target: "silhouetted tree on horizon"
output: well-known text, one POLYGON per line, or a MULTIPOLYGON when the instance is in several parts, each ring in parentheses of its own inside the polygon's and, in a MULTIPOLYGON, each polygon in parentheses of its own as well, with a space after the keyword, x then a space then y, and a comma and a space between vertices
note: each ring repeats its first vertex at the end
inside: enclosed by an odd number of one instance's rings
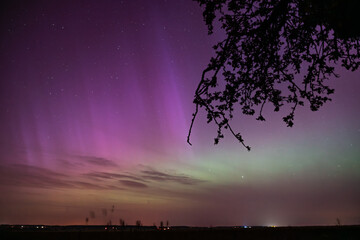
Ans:
POLYGON ((336 224, 337 226, 341 226, 341 222, 339 218, 336 218, 336 224))
POLYGON ((142 225, 142 224, 141 220, 136 220, 136 225, 137 227, 141 227, 142 225))
POLYGON ((326 82, 332 76, 339 77, 335 72, 335 65, 340 62, 342 66, 351 71, 357 70, 360 64, 360 23, 358 15, 360 11, 360 1, 354 0, 194 0, 204 7, 203 16, 208 29, 208 33, 212 34, 215 26, 219 25, 225 32, 225 39, 214 45, 215 55, 203 72, 195 93, 194 102, 196 106, 188 133, 187 141, 191 146, 190 137, 194 122, 200 107, 207 112, 207 123, 214 122, 217 127, 217 134, 214 140, 216 145, 223 136, 223 129, 228 129, 239 142, 250 151, 250 147, 246 145, 242 136, 231 127, 230 122, 237 106, 241 109, 242 113, 246 115, 255 115, 257 120, 264 121, 263 110, 266 104, 271 104, 275 112, 279 111, 283 106, 289 106, 289 113, 282 118, 288 127, 292 127, 294 123, 294 115, 298 106, 308 105, 312 111, 316 111, 325 103, 331 100, 330 96, 335 91, 329 87, 326 82))
POLYGON ((120 217, 119 222, 120 226, 124 227, 125 225, 125 220, 121 218, 120 217))

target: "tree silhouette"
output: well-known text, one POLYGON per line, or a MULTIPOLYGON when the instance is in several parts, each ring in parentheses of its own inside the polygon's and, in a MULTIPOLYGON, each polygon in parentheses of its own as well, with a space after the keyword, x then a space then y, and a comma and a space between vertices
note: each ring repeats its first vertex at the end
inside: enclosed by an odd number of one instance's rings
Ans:
POLYGON ((339 218, 336 218, 336 224, 339 226, 341 226, 341 222, 339 218))
POLYGON ((125 220, 121 218, 120 217, 119 222, 120 226, 124 227, 125 225, 125 220))
POLYGON ((225 39, 214 45, 215 55, 203 72, 195 93, 194 101, 195 109, 187 138, 187 142, 191 145, 190 137, 194 122, 200 107, 207 112, 207 123, 214 122, 217 127, 217 134, 214 140, 216 145, 223 136, 223 129, 228 129, 235 138, 245 147, 249 150, 240 133, 234 131, 230 124, 234 111, 238 108, 246 115, 255 115, 257 120, 264 121, 263 110, 266 104, 271 104, 276 112, 284 106, 288 106, 288 113, 283 119, 288 127, 292 127, 294 123, 294 114, 298 106, 308 105, 312 111, 316 111, 325 103, 332 99, 328 96, 335 92, 327 85, 326 80, 333 76, 338 77, 335 71, 335 65, 339 63, 348 70, 355 71, 360 66, 360 27, 357 15, 360 9, 360 1, 354 0, 194 0, 204 7, 203 15, 209 34, 213 34, 214 24, 219 25, 225 32, 225 39))
POLYGON ((136 220, 136 225, 137 227, 141 227, 142 225, 142 224, 141 220, 136 220))

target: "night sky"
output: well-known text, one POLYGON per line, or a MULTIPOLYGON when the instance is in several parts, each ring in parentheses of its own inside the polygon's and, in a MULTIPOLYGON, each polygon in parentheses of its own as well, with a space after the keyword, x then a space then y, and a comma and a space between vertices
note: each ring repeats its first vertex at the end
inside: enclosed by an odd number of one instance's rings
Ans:
POLYGON ((265 108, 266 122, 255 121, 255 117, 237 115, 233 121, 233 128, 242 133, 246 143, 253 148, 250 153, 226 131, 224 140, 213 146, 217 126, 206 123, 206 115, 201 112, 194 125, 191 146, 185 143, 194 108, 193 95, 202 73, 213 53, 212 45, 225 36, 218 29, 213 36, 208 36, 201 9, 195 2, 189 0, 67 1, 45 1, 9 1, 1 4, 0 41, 0 224, 85 224, 85 218, 89 216, 89 224, 105 224, 110 220, 117 225, 120 218, 133 225, 138 218, 146 225, 168 220, 173 225, 209 226, 226 225, 334 225, 338 217, 342 224, 360 224, 360 72, 348 72, 339 66, 337 71, 341 77, 330 81, 335 90, 333 100, 316 112, 311 112, 308 105, 296 112, 294 128, 287 128, 281 119, 289 112, 274 113, 272 107, 265 108))

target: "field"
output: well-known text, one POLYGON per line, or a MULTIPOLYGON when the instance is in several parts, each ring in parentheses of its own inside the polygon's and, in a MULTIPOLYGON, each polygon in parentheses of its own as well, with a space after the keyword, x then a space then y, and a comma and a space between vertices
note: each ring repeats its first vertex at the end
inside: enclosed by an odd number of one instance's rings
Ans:
POLYGON ((127 231, 111 230, 60 230, 32 229, 28 230, 10 229, 0 229, 0 239, 9 240, 13 239, 36 240, 55 239, 78 240, 93 240, 97 239, 112 240, 143 240, 147 239, 166 240, 170 239, 193 240, 205 239, 210 240, 214 239, 229 240, 242 240, 273 239, 281 240, 304 239, 314 239, 319 240, 323 239, 330 240, 336 239, 347 240, 356 240, 360 239, 360 226, 332 226, 328 227, 278 227, 274 228, 268 227, 255 227, 246 229, 242 228, 199 228, 177 229, 172 229, 164 231, 144 229, 136 230, 132 229, 127 231))

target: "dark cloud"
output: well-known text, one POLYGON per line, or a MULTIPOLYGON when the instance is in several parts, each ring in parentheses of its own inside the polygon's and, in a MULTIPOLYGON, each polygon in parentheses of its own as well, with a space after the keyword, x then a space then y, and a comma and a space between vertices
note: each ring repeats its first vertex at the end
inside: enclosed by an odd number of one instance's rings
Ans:
POLYGON ((50 170, 50 169, 34 166, 27 165, 23 164, 13 164, 12 167, 30 173, 35 174, 52 177, 68 177, 68 175, 66 174, 50 170))
POLYGON ((36 188, 46 188, 50 189, 59 188, 69 188, 92 189, 113 189, 107 186, 105 187, 101 185, 88 182, 84 181, 68 181, 74 177, 72 176, 54 171, 44 168, 26 165, 18 164, 14 164, 8 166, 5 168, 0 167, 0 185, 11 186, 27 187, 36 188))
POLYGON ((113 177, 108 174, 104 172, 90 172, 92 173, 87 173, 83 175, 89 177, 91 178, 102 179, 112 179, 113 177))
POLYGON ((140 172, 144 175, 142 175, 142 178, 149 180, 158 181, 170 181, 182 184, 189 185, 194 185, 203 182, 202 180, 196 179, 189 176, 183 175, 176 175, 174 174, 170 175, 170 174, 151 169, 147 169, 149 170, 144 170, 140 172))
MULTIPOLYGON (((163 182, 169 181, 187 185, 193 185, 202 181, 187 176, 181 175, 173 175, 155 170, 149 168, 138 173, 139 176, 129 173, 94 172, 90 172, 82 175, 75 179, 70 175, 44 168, 20 164, 16 164, 5 167, 0 167, 0 185, 9 186, 29 187, 34 188, 45 188, 49 189, 60 188, 83 189, 108 190, 125 190, 121 186, 117 186, 116 182, 120 182, 124 187, 137 188, 147 188, 148 186, 146 182, 150 181, 163 182)), ((85 158, 89 161, 89 158, 85 158)))
POLYGON ((83 175, 93 178, 102 179, 128 179, 136 181, 144 181, 142 178, 126 174, 111 173, 105 172, 90 172, 83 175))
POLYGON ((116 167, 117 165, 116 163, 111 160, 100 157, 92 156, 77 156, 79 159, 87 163, 99 166, 112 167, 116 167))
POLYGON ((71 161, 63 159, 57 158, 56 160, 59 166, 66 168, 72 168, 83 167, 84 165, 84 163, 77 161, 71 161))
POLYGON ((119 182, 128 187, 137 188, 147 188, 148 186, 146 184, 134 181, 126 180, 119 180, 119 182))
POLYGON ((70 183, 74 186, 73 187, 78 188, 85 189, 83 188, 90 189, 108 189, 103 187, 103 186, 91 183, 80 181, 70 181, 72 182, 68 182, 70 183))
POLYGON ((61 173, 49 170, 49 169, 19 164, 15 164, 5 167, 7 168, 0 168, 0 184, 5 185, 15 185, 25 187, 50 188, 66 188, 73 186, 65 180, 68 176, 68 175, 61 173))

